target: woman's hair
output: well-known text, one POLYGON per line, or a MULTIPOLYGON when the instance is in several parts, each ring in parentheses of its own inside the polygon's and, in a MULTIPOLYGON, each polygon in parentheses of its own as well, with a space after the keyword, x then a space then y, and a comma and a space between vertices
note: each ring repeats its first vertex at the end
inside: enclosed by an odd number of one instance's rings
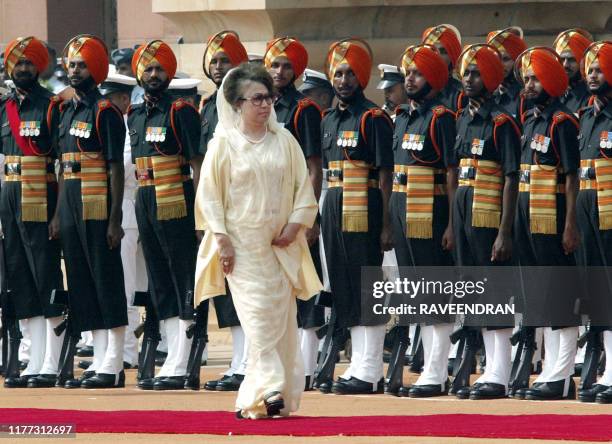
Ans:
POLYGON ((269 94, 273 94, 274 90, 272 78, 263 66, 246 63, 243 63, 229 73, 224 81, 224 96, 228 103, 236 107, 242 97, 245 83, 250 81, 259 83, 265 86, 269 94))

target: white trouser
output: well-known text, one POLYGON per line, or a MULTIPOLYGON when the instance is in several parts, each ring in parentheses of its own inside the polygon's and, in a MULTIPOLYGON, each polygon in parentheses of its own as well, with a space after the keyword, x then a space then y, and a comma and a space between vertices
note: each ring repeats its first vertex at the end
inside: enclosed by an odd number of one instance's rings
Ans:
POLYGON ((144 258, 140 244, 138 242, 138 229, 124 229, 125 235, 121 243, 121 254, 124 271, 125 288, 127 300, 127 305, 128 325, 125 331, 125 341, 123 357, 123 361, 135 366, 138 362, 138 338, 133 334, 140 322, 139 308, 133 305, 134 295, 136 291, 142 291, 147 289, 147 281, 144 262, 144 258))
POLYGON ((168 338, 166 329, 166 325, 164 320, 163 320, 161 321, 160 321, 159 325, 161 340, 158 344, 157 349, 157 351, 168 353, 168 338))
POLYGON ((42 374, 57 374, 59 371, 59 360, 65 333, 65 330, 59 337, 55 334, 54 330, 63 320, 62 316, 46 318, 45 357, 39 373, 42 374))
MULTIPOLYGON (((583 364, 584 362, 586 351, 586 343, 582 345, 584 346, 578 348, 577 351, 575 361, 576 364, 583 364)), ((584 326, 580 326, 579 329, 579 336, 580 336, 586 332, 586 327, 584 326)))
POLYGON ((510 338, 512 334, 512 328, 494 330, 482 329, 482 333, 486 356, 486 365, 485 372, 477 379, 476 383, 490 383, 501 384, 507 388, 509 381, 511 369, 511 347, 510 338))
POLYGON ((157 375, 159 377, 185 376, 187 372, 187 366, 192 340, 186 336, 186 330, 191 325, 191 321, 182 320, 177 316, 165 320, 165 324, 168 344, 168 354, 164 364, 157 375))
MULTIPOLYGON (((573 376, 574 372, 575 354, 576 356, 578 333, 578 327, 570 327, 568 328, 558 329, 554 331, 559 338, 556 356, 549 356, 552 360, 547 373, 541 382, 550 382, 564 380, 569 381, 569 378, 573 376)), ((547 350, 545 361, 549 359, 548 351, 547 350)))
POLYGON ((313 376, 315 369, 316 371, 319 340, 316 334, 316 328, 302 329, 301 327, 298 331, 301 351, 304 363, 305 371, 305 376, 313 376))
POLYGON ((19 326, 22 337, 20 344, 18 353, 18 357, 20 361, 25 362, 29 361, 30 357, 31 337, 29 326, 29 319, 19 320, 19 326))
POLYGON ((20 320, 20 327, 27 324, 27 330, 30 338, 29 357, 29 361, 27 367, 21 374, 22 376, 33 375, 37 375, 42 367, 45 355, 46 331, 45 324, 45 320, 43 316, 37 316, 23 320, 20 320))
POLYGON ((229 369, 223 374, 226 376, 231 376, 234 374, 243 375, 245 374, 248 352, 247 347, 247 343, 245 338, 244 331, 241 326, 232 326, 230 329, 232 336, 232 360, 229 369))
POLYGON ((603 385, 612 386, 612 331, 604 331, 603 336, 603 342, 606 360, 605 370, 603 374, 597 383, 603 385))
POLYGON ((385 324, 378 326, 356 326, 350 328, 352 352, 351 363, 347 370, 341 377, 343 379, 349 379, 352 377, 374 384, 378 383, 383 376, 383 357, 384 339, 386 331, 385 324))
POLYGON ((541 329, 543 333, 543 339, 544 357, 542 371, 533 383, 538 383, 552 381, 548 376, 551 374, 559 353, 560 339, 560 330, 554 330, 550 327, 545 327, 541 329))
POLYGON ((95 371, 96 373, 113 374, 118 375, 123 369, 123 357, 125 330, 125 326, 109 329, 102 329, 92 331, 94 351, 94 356, 92 364, 88 367, 87 371, 95 371))
POLYGON ((448 377, 448 355, 450 347, 450 336, 452 333, 454 325, 450 323, 443 323, 445 324, 427 325, 421 324, 421 336, 423 345, 424 357, 424 365, 423 370, 415 384, 416 385, 441 385, 443 390, 448 377))

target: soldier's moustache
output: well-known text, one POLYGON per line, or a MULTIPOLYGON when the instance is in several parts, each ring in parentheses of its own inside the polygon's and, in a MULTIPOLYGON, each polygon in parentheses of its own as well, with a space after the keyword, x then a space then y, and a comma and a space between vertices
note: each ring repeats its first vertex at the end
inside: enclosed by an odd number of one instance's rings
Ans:
POLYGON ((414 92, 410 92, 406 91, 408 97, 413 100, 418 101, 422 100, 423 99, 431 92, 432 88, 428 81, 426 82, 424 86, 419 89, 419 90, 414 92))

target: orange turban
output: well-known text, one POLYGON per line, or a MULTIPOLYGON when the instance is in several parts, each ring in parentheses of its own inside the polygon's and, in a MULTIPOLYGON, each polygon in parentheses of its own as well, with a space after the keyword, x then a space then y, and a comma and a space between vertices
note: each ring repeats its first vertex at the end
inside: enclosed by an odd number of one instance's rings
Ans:
POLYGON ((140 80, 144 71, 149 64, 156 62, 161 65, 168 75, 169 81, 173 78, 177 69, 177 60, 171 48, 167 44, 160 40, 154 40, 141 46, 136 50, 132 59, 132 69, 136 76, 137 80, 140 80))
POLYGON ((584 30, 576 28, 575 29, 571 29, 561 32, 554 41, 553 46, 556 52, 560 55, 565 51, 570 50, 574 57, 579 64, 582 59, 585 50, 593 41, 591 34, 584 30))
POLYGON ((290 60, 296 78, 300 77, 308 65, 308 54, 303 44, 296 39, 288 37, 283 37, 268 42, 266 51, 264 57, 264 63, 267 68, 269 68, 276 58, 281 56, 286 57, 290 60))
POLYGON ((457 28, 449 24, 442 24, 427 28, 422 35, 422 43, 434 46, 439 43, 444 47, 451 61, 453 67, 456 65, 457 59, 461 51, 461 36, 457 28))
POLYGON ((475 64, 478 68, 485 87, 490 92, 494 92, 504 79, 504 71, 503 66, 499 52, 493 46, 486 44, 467 45, 458 58, 458 69, 460 77, 463 77, 465 72, 469 65, 475 64))
POLYGON ((585 52, 583 63, 583 76, 586 77, 590 67, 593 62, 598 61, 600 69, 603 73, 608 84, 612 86, 612 42, 608 41, 598 41, 600 42, 595 42, 590 45, 585 52))
POLYGON ((372 53, 368 44, 363 40, 355 38, 349 38, 333 43, 329 48, 326 60, 325 69, 329 79, 332 83, 337 67, 342 64, 348 64, 357 78, 362 89, 366 88, 370 78, 372 63, 372 53))
POLYGON ((232 65, 237 66, 244 62, 248 62, 248 56, 246 50, 240 41, 238 34, 233 31, 225 30, 227 31, 222 31, 210 37, 208 40, 203 59, 203 69, 205 74, 210 78, 209 67, 211 61, 218 52, 225 52, 229 58, 232 65))
POLYGON ((515 74, 522 83, 524 77, 531 68, 546 92, 552 97, 558 97, 564 94, 568 87, 569 81, 558 54, 549 48, 543 47, 534 47, 526 50, 518 57, 515 63, 515 74))
POLYGON ((109 55, 105 44, 102 40, 95 36, 87 34, 83 34, 77 36, 70 40, 64 49, 62 59, 66 69, 70 58, 81 57, 84 61, 92 77, 96 84, 102 83, 106 78, 108 74, 109 60, 109 55))
POLYGON ((487 43, 496 48, 501 53, 506 52, 514 61, 527 47, 525 40, 524 42, 522 29, 518 27, 512 27, 501 30, 495 31, 488 34, 487 39, 487 43))
POLYGON ((414 65, 423 75, 434 90, 440 90, 445 87, 449 79, 447 66, 435 47, 424 45, 415 45, 407 48, 402 56, 400 70, 405 77, 409 68, 414 65))
POLYGON ((31 36, 29 37, 20 37, 10 42, 5 49, 5 69, 9 77, 11 77, 14 68, 20 59, 27 59, 37 68, 38 74, 45 70, 49 62, 49 56, 47 48, 43 42, 31 36))

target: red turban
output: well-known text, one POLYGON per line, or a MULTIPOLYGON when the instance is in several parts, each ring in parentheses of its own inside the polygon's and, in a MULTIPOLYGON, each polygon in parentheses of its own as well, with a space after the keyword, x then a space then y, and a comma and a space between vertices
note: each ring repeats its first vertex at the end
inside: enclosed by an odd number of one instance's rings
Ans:
POLYGON ((583 76, 586 78, 590 67, 593 62, 598 61, 600 69, 603 73, 608 84, 612 86, 612 42, 608 41, 598 41, 600 42, 595 42, 590 45, 585 52, 583 62, 583 76))
POLYGON ((300 77, 308 65, 308 54, 303 44, 296 39, 288 37, 281 38, 278 38, 272 41, 268 42, 266 52, 264 56, 264 63, 267 68, 270 68, 275 59, 282 56, 286 57, 290 60, 296 78, 300 77))
POLYGON ((350 38, 333 43, 329 48, 326 61, 326 70, 328 77, 332 83, 337 67, 342 64, 348 64, 357 78, 362 89, 366 88, 370 78, 372 65, 372 53, 370 48, 364 40, 354 38, 350 38))
POLYGON ((496 48, 501 53, 505 52, 514 60, 528 47, 522 36, 522 29, 518 27, 511 27, 503 30, 494 31, 488 34, 487 39, 487 43, 496 48))
POLYGON ((461 51, 461 36, 456 27, 448 24, 443 24, 428 28, 423 32, 422 39, 422 43, 434 46, 439 43, 444 47, 451 61, 453 67, 456 65, 457 59, 461 51))
POLYGON ((446 85, 449 78, 448 73, 448 69, 444 61, 435 48, 425 45, 415 45, 407 48, 401 58, 401 71, 405 77, 409 68, 413 65, 420 71, 434 90, 442 90, 446 85))
POLYGON ((204 53, 203 62, 203 69, 205 74, 210 78, 209 67, 211 61, 218 52, 225 52, 230 60, 231 63, 234 67, 239 65, 244 62, 248 62, 248 56, 246 50, 240 41, 238 34, 233 31, 222 31, 208 38, 207 46, 204 53))
POLYGON ((5 49, 5 69, 9 77, 11 77, 14 68, 20 59, 27 59, 34 65, 39 73, 45 70, 49 62, 49 56, 47 48, 43 42, 31 36, 29 37, 20 37, 10 42, 5 49))
POLYGON ((154 40, 141 46, 136 50, 132 59, 132 69, 136 76, 137 80, 140 80, 144 71, 148 65, 154 62, 159 63, 166 72, 170 81, 174 76, 177 69, 177 60, 170 46, 160 40, 154 40))
POLYGON ((531 68, 546 92, 552 97, 558 97, 564 94, 568 87, 569 81, 558 54, 549 48, 539 47, 535 47, 527 50, 521 54, 515 63, 515 70, 520 69, 521 82, 531 68))
POLYGON ((87 34, 83 34, 75 37, 68 42, 63 52, 63 62, 66 68, 70 59, 80 57, 83 59, 92 77, 96 84, 102 83, 106 78, 108 74, 109 60, 108 52, 106 46, 102 40, 95 36, 87 34))
POLYGON ((570 50, 574 57, 579 64, 582 59, 585 50, 593 41, 592 36, 587 31, 576 28, 564 31, 558 35, 553 44, 554 49, 560 56, 565 51, 570 50))
POLYGON ((501 84, 504 78, 504 68, 498 51, 493 46, 486 44, 477 44, 467 46, 462 52, 458 60, 458 69, 460 77, 463 77, 465 72, 469 65, 475 64, 478 68, 485 87, 491 94, 501 84))

